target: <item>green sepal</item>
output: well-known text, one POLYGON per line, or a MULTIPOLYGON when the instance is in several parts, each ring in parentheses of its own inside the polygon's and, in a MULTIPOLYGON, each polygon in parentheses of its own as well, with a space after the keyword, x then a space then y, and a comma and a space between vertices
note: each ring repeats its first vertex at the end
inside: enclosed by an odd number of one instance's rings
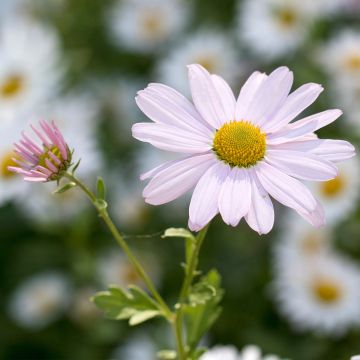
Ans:
POLYGON ((216 270, 211 270, 196 283, 191 288, 188 299, 188 303, 183 305, 183 310, 185 322, 185 326, 187 330, 188 338, 188 343, 190 347, 190 354, 193 354, 199 342, 203 336, 212 326, 219 316, 222 310, 219 304, 223 297, 224 292, 221 288, 221 278, 219 274, 216 270))
POLYGON ((58 188, 54 191, 53 190, 53 194, 61 194, 77 186, 75 182, 70 182, 58 188))
POLYGON ((97 187, 97 198, 100 199, 105 200, 106 194, 106 187, 104 181, 102 177, 98 177, 97 180, 96 189, 97 187))
POLYGON ((108 291, 102 291, 95 294, 91 299, 99 309, 103 310, 107 318, 115 320, 128 320, 130 325, 133 326, 137 325, 155 317, 163 315, 156 302, 150 296, 137 286, 130 285, 126 291, 116 286, 110 285, 108 291))
POLYGON ((79 166, 81 161, 81 159, 79 159, 76 164, 75 164, 71 170, 72 175, 74 175, 75 172, 79 166))

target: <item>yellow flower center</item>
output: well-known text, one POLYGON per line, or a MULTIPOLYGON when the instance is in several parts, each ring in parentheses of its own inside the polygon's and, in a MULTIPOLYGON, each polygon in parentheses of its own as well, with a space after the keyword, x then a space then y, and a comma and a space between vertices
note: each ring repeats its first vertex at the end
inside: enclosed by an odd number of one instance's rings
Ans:
POLYGON ((277 12, 278 19, 280 23, 280 25, 286 28, 292 27, 296 22, 297 18, 296 12, 291 9, 282 9, 277 12))
POLYGON ((324 240, 321 236, 320 234, 315 234, 317 233, 309 232, 305 237, 302 242, 302 246, 303 250, 305 253, 310 255, 319 253, 319 252, 323 246, 324 240))
POLYGON ((16 158, 17 157, 15 153, 13 151, 9 151, 5 153, 5 154, 0 160, 0 176, 4 178, 10 178, 16 175, 15 174, 15 173, 8 170, 8 166, 17 166, 19 165, 15 163, 13 159, 14 157, 16 158))
POLYGON ((264 157, 266 149, 266 138, 265 134, 261 132, 260 128, 251 124, 250 122, 242 121, 232 121, 225 124, 216 132, 213 142, 213 151, 217 154, 218 158, 233 167, 251 167, 264 157))
POLYGON ((50 150, 62 163, 63 161, 63 159, 60 150, 55 146, 54 145, 51 149, 45 148, 43 154, 39 157, 39 161, 38 164, 46 168, 48 168, 47 164, 46 163, 46 159, 48 159, 52 164, 58 168, 59 167, 52 158, 48 155, 48 151, 50 150))
POLYGON ((157 13, 153 11, 150 11, 143 15, 142 23, 142 27, 145 34, 151 38, 155 38, 157 37, 161 34, 163 26, 162 25, 161 17, 157 13))
POLYGON ((346 61, 346 66, 349 70, 354 71, 359 71, 360 69, 360 54, 353 54, 347 58, 346 61))
POLYGON ((313 285, 313 289, 315 297, 322 302, 329 304, 332 303, 339 301, 342 295, 342 290, 339 284, 329 279, 318 279, 313 285))
POLYGON ((335 197, 341 193, 346 185, 346 180, 343 176, 339 175, 337 177, 331 180, 324 182, 323 181, 320 185, 320 190, 324 197, 331 198, 335 197))
POLYGON ((0 96, 8 99, 13 97, 17 95, 21 92, 24 87, 24 81, 22 77, 16 74, 8 76, 2 84, 0 84, 0 96))

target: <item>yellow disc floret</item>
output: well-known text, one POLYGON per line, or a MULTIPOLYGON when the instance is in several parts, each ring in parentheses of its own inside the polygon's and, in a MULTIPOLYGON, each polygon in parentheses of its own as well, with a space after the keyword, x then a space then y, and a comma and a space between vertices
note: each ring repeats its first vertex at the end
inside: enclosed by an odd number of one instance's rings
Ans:
POLYGON ((232 121, 225 124, 216 132, 213 142, 213 151, 217 154, 218 158, 233 167, 250 167, 256 164, 260 160, 264 158, 266 147, 266 138, 265 134, 261 132, 260 128, 246 121, 232 121))
POLYGON ((314 283, 313 288, 314 294, 319 301, 330 304, 339 301, 342 296, 342 290, 340 284, 339 284, 335 282, 330 279, 319 279, 314 283))

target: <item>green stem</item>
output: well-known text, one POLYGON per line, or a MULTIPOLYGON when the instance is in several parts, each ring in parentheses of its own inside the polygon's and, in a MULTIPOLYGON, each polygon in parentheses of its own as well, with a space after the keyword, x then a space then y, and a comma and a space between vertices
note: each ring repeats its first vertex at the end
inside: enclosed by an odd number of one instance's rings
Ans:
POLYGON ((151 280, 129 247, 126 242, 117 229, 115 225, 111 219, 105 207, 99 206, 97 197, 93 194, 91 190, 80 180, 70 173, 65 173, 64 176, 77 185, 83 190, 99 213, 102 218, 117 242, 127 256, 130 261, 135 268, 139 275, 146 285, 148 289, 156 300, 161 308, 165 316, 170 322, 174 322, 174 315, 160 295, 153 284, 151 280))
POLYGON ((195 275, 198 263, 199 255, 201 248, 210 224, 208 224, 200 231, 195 239, 194 248, 190 257, 189 262, 186 266, 186 272, 185 276, 180 293, 178 303, 176 307, 175 318, 175 325, 179 352, 179 356, 180 360, 184 359, 186 360, 186 351, 185 343, 183 337, 183 304, 187 298, 193 279, 195 275))

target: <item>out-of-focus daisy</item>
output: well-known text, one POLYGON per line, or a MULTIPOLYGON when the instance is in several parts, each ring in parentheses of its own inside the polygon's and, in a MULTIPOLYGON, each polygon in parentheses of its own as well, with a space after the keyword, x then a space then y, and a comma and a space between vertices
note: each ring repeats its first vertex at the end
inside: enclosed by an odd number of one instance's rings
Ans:
POLYGON ((1 22, 0 27, 1 40, 0 45, 0 118, 1 122, 15 120, 28 113, 54 96, 58 89, 63 71, 62 65, 60 63, 60 57, 58 39, 52 29, 21 17, 10 17, 5 21, 1 22))
POLYGON ((71 301, 71 305, 69 308, 69 314, 73 321, 81 325, 86 325, 95 320, 101 317, 101 314, 92 301, 90 301, 91 296, 93 296, 96 291, 94 288, 89 287, 85 287, 76 290, 73 295, 71 301))
POLYGON ((360 31, 353 29, 346 29, 341 31, 331 38, 328 43, 323 45, 319 50, 318 58, 320 62, 331 77, 337 80, 341 79, 348 83, 359 82, 360 80, 360 31))
POLYGON ((127 0, 123 1, 117 1, 107 16, 111 33, 115 43, 120 46, 124 46, 134 51, 143 52, 155 51, 161 45, 178 34, 184 27, 188 19, 188 5, 185 1, 179 0, 169 0, 165 1, 159 0, 127 0))
POLYGON ((204 354, 200 357, 200 360, 238 360, 239 358, 239 353, 237 349, 233 346, 215 346, 215 347, 209 350, 204 354))
POLYGON ((245 0, 243 3, 239 2, 238 21, 238 35, 256 55, 260 55, 262 60, 270 60, 291 54, 304 42, 308 34, 312 21, 305 9, 301 1, 275 0, 245 0))
MULTIPOLYGON (((97 273, 99 281, 104 288, 111 284, 119 286, 124 288, 131 284, 139 286, 143 286, 143 283, 136 270, 126 257, 116 248, 107 251, 99 258, 97 268, 97 273)), ((160 280, 160 270, 155 259, 149 254, 141 254, 140 256, 144 267, 154 282, 158 284, 160 280)))
MULTIPOLYGON (((285 258, 278 257, 277 261, 286 261, 286 271, 278 271, 274 280, 273 293, 278 303, 279 310, 293 325, 297 330, 307 330, 334 335, 340 335, 353 326, 360 326, 360 269, 349 260, 339 256, 327 255, 318 257, 310 262, 308 258, 299 256, 291 261, 285 258)), ((282 265, 277 268, 283 269, 282 265)))
POLYGON ((40 329, 46 326, 60 317, 68 305, 71 294, 69 283, 66 277, 57 273, 49 272, 36 275, 28 279, 17 288, 11 298, 9 306, 10 315, 19 326, 34 329, 40 329))
POLYGON ((323 210, 307 188, 298 180, 327 181, 337 176, 337 168, 332 162, 352 157, 354 153, 354 147, 346 141, 317 139, 314 134, 316 130, 336 120, 342 113, 338 110, 328 110, 291 123, 298 115, 315 101, 323 89, 320 85, 312 83, 303 85, 289 95, 294 77, 287 67, 279 67, 269 75, 257 72, 253 73, 243 87, 237 100, 227 83, 219 76, 209 74, 201 65, 189 65, 190 88, 195 106, 175 90, 161 84, 150 84, 146 89, 139 92, 136 100, 139 107, 155 123, 139 123, 132 126, 133 136, 139 140, 150 143, 160 149, 185 154, 181 159, 162 165, 143 175, 142 180, 151 179, 143 193, 146 202, 157 206, 172 201, 195 187, 190 204, 189 215, 189 228, 196 231, 200 230, 219 212, 226 223, 235 227, 244 216, 250 227, 262 234, 271 231, 274 221, 274 209, 269 195, 283 204, 292 208, 316 227, 324 223, 323 210))
POLYGON ((186 69, 186 65, 194 63, 200 64, 211 73, 217 73, 222 74, 225 79, 234 83, 237 77, 242 74, 242 67, 237 55, 235 48, 228 36, 219 32, 209 31, 203 30, 195 34, 192 34, 170 52, 170 53, 159 65, 158 71, 161 81, 173 87, 179 91, 187 93, 189 92, 186 69))
MULTIPOLYGON (((70 149, 74 150, 73 163, 81 159, 81 164, 78 168, 77 172, 79 176, 88 177, 94 176, 95 172, 102 166, 102 161, 96 138, 96 132, 97 124, 96 119, 98 112, 97 104, 89 96, 73 94, 54 102, 50 103, 49 106, 40 111, 37 117, 49 119, 53 119, 56 123, 70 149)), ((50 222, 66 220, 80 213, 81 209, 87 204, 86 200, 79 192, 70 191, 60 195, 53 195, 52 192, 56 188, 56 184, 45 184, 48 186, 35 187, 23 197, 19 199, 19 205, 26 215, 31 217, 40 222, 50 222)))
POLYGON ((147 360, 156 359, 157 348, 155 343, 148 336, 144 335, 139 335, 129 341, 128 340, 124 346, 120 346, 113 351, 110 358, 114 360, 132 359, 135 360, 147 360))
POLYGON ((358 160, 354 158, 338 165, 338 169, 339 171, 337 177, 331 180, 324 182, 311 184, 310 187, 314 194, 323 205, 325 211, 326 217, 331 224, 333 224, 344 219, 356 208, 360 194, 360 166, 358 160))

